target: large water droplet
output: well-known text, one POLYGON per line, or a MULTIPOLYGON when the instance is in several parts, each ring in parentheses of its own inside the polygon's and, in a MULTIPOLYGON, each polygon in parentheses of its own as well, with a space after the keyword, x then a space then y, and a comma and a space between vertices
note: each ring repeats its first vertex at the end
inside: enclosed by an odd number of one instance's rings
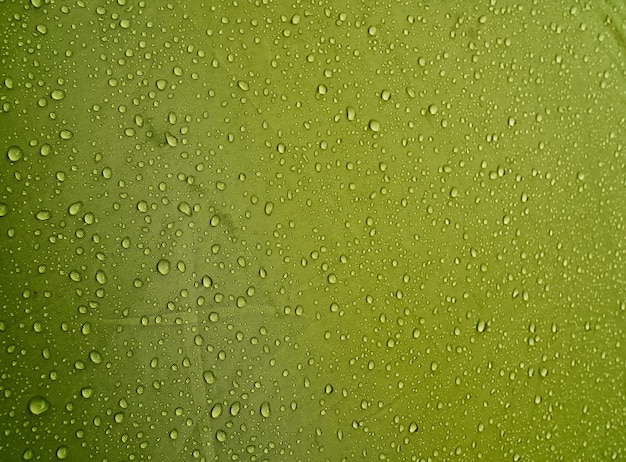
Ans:
POLYGON ((38 395, 31 398, 28 403, 28 408, 30 412, 34 415, 40 415, 46 412, 50 407, 50 403, 42 396, 38 395))

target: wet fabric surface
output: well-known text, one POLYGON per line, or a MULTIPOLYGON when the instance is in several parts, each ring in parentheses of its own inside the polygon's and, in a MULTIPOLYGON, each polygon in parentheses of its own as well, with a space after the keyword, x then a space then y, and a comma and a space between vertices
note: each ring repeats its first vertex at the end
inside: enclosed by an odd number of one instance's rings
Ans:
POLYGON ((624 260, 626 10, 621 2, 523 2, 399 3, 265 2, 31 2, 0 1, 2 173, 0 179, 0 346, 3 435, 0 450, 3 460, 301 461, 618 460, 625 456, 624 335, 626 310, 624 260))

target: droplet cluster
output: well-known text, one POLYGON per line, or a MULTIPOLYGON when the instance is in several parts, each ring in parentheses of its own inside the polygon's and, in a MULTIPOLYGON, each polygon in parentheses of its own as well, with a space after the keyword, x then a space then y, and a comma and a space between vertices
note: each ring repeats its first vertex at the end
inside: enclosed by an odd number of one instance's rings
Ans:
POLYGON ((553 2, 289 2, 269 0, 218 2, 6 0, 0 8, 0 148, 2 167, 0 186, 0 328, 2 460, 302 461, 619 460, 626 457, 624 376, 626 315, 625 206, 624 9, 617 1, 600 5, 553 2))

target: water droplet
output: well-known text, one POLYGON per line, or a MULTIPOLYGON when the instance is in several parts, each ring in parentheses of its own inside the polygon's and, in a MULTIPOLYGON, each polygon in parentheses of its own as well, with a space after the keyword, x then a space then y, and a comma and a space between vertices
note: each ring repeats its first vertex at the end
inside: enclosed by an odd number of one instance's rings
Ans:
POLYGON ((185 202, 181 202, 178 206, 178 210, 182 213, 188 216, 191 216, 192 214, 192 209, 189 203, 185 202))
POLYGON ((221 403, 216 403, 212 408, 210 412, 212 418, 218 418, 222 413, 223 407, 221 403))
POLYGON ((351 106, 347 106, 346 111, 346 115, 348 120, 350 121, 354 121, 356 117, 356 112, 355 108, 351 106))
POLYGON ((374 132, 379 132, 381 128, 381 125, 379 121, 374 119, 373 119, 369 121, 369 128, 374 132))
POLYGON ((66 459, 69 455, 69 449, 67 446, 63 445, 59 447, 56 452, 56 455, 58 459, 62 460, 66 459))
POLYGON ((83 205, 84 204, 80 201, 71 204, 68 208, 68 213, 72 216, 76 216, 80 211, 83 205))
POLYGON ((216 433, 216 439, 220 442, 225 442, 227 438, 227 435, 225 431, 221 429, 218 429, 216 433))
POLYGON ((169 132, 166 132, 165 135, 166 144, 172 147, 176 147, 178 145, 178 141, 177 137, 169 132))
POLYGON ((44 157, 48 156, 52 151, 52 149, 51 145, 47 144, 43 144, 40 148, 40 155, 44 157))
POLYGON ((41 210, 35 215, 38 220, 43 221, 49 220, 51 217, 51 212, 47 210, 41 210))
POLYGON ((265 401, 267 402, 263 402, 260 407, 260 412, 263 417, 268 418, 271 414, 270 406, 269 402, 265 401))
POLYGON ((210 385, 215 383, 217 379, 216 378, 216 377, 212 371, 207 370, 203 372, 203 377, 205 382, 210 385))
POLYGON ((15 162, 21 159, 23 155, 23 153, 22 149, 17 146, 12 146, 8 148, 7 152, 7 156, 10 161, 15 162))
POLYGON ((70 140, 73 136, 74 135, 72 131, 65 129, 63 131, 62 129, 59 135, 61 139, 66 140, 70 140))
POLYGON ((89 353, 89 357, 91 361, 95 364, 99 364, 102 363, 103 359, 102 355, 99 351, 95 350, 93 350, 89 353))
POLYGON ((74 270, 71 270, 68 275, 70 279, 74 282, 79 282, 82 280, 82 276, 81 275, 78 271, 74 270))
POLYGON ((160 259, 157 263, 157 270, 160 274, 165 275, 169 274, 169 273, 171 269, 171 264, 169 260, 165 259, 160 259))
POLYGON ((56 89, 52 91, 50 95, 53 100, 58 101, 62 100, 65 96, 65 92, 64 91, 59 89, 56 89))
POLYGON ((50 407, 50 403, 42 396, 37 395, 32 397, 29 401, 28 406, 29 411, 34 415, 40 415, 46 412, 50 407))

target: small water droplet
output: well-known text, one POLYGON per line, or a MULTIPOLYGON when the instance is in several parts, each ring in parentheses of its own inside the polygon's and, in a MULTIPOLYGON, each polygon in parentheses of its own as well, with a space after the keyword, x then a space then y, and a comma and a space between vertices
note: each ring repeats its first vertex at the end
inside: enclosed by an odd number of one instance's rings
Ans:
POLYGON ((71 204, 68 208, 68 212, 71 216, 75 216, 78 214, 82 207, 83 203, 80 201, 71 204))
POLYGON ((107 280, 107 276, 105 272, 102 270, 98 270, 96 273, 95 277, 96 281, 100 284, 106 284, 107 280))

